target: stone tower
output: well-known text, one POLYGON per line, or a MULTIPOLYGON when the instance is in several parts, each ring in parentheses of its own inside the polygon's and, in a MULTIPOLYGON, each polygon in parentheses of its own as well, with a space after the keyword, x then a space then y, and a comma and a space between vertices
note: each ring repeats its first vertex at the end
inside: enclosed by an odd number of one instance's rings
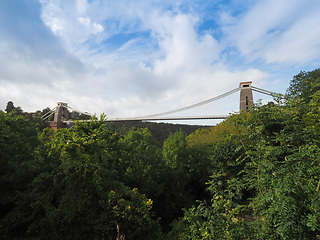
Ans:
POLYGON ((67 126, 67 125, 63 122, 68 120, 68 116, 67 103, 59 102, 58 101, 57 106, 55 111, 54 120, 55 121, 48 121, 47 124, 48 127, 57 130, 55 129, 63 128, 67 126))
POLYGON ((57 106, 54 117, 54 122, 60 122, 67 121, 68 119, 67 103, 59 102, 58 101, 57 106))
POLYGON ((252 81, 247 81, 249 82, 241 82, 239 86, 240 88, 240 111, 248 111, 248 110, 253 102, 253 97, 251 83, 252 85, 252 81))

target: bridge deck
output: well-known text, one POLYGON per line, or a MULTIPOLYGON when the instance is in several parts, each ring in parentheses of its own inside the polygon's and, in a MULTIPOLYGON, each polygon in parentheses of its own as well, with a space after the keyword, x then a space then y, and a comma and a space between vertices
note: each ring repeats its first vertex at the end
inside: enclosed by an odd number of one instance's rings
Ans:
POLYGON ((198 116, 180 117, 161 117, 143 118, 145 117, 137 118, 123 118, 107 119, 106 121, 144 121, 154 121, 173 120, 194 120, 213 119, 225 119, 229 117, 226 115, 222 115, 220 116, 198 116))
MULTIPOLYGON (((195 120, 214 119, 227 119, 228 117, 228 115, 222 115, 218 116, 198 116, 180 117, 154 117, 150 118, 146 117, 132 118, 121 118, 107 119, 104 121, 108 122, 112 122, 129 121, 153 121, 178 120, 195 120)), ((64 123, 68 123, 73 121, 64 121, 64 123)), ((88 120, 86 121, 90 121, 92 120, 88 120)))

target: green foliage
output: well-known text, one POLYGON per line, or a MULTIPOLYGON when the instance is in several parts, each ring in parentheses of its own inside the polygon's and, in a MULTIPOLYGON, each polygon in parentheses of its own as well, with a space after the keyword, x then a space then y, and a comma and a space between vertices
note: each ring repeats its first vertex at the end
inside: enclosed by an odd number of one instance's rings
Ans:
POLYGON ((183 214, 182 208, 186 208, 191 207, 194 202, 198 199, 202 199, 207 197, 205 182, 209 179, 210 159, 206 148, 204 149, 198 146, 191 146, 185 134, 180 131, 173 134, 164 142, 163 150, 163 158, 167 168, 165 183, 165 190, 164 201, 166 202, 165 211, 173 214, 171 216, 167 216, 170 223, 179 216, 183 214))
POLYGON ((16 115, 14 111, 9 114, 0 113, 0 162, 1 166, 0 171, 0 187, 1 191, 0 198, 0 235, 5 239, 7 235, 13 236, 17 235, 26 230, 29 220, 28 215, 22 215, 18 209, 27 210, 27 208, 24 203, 25 193, 33 179, 37 173, 37 167, 33 162, 36 147, 40 144, 37 134, 36 127, 29 121, 22 116, 16 115), (10 223, 13 222, 15 225, 15 232, 10 223))
MULTIPOLYGON (((59 160, 59 171, 54 170, 55 173, 52 180, 53 184, 52 190, 60 189, 59 194, 55 200, 57 207, 53 206, 54 202, 47 203, 53 210, 50 214, 49 223, 53 223, 57 226, 53 229, 58 229, 57 238, 61 237, 74 239, 76 233, 81 238, 91 239, 97 237, 114 238, 116 227, 120 228, 121 233, 130 239, 146 239, 147 236, 154 234, 157 224, 150 218, 149 213, 151 206, 151 202, 138 192, 127 187, 120 181, 119 170, 119 146, 117 136, 104 127, 103 122, 79 122, 77 126, 71 131, 62 130, 62 134, 58 131, 53 139, 52 150, 58 150, 59 160)), ((44 226, 51 225, 46 223, 38 228, 42 230, 44 226)), ((45 202, 41 200, 42 208, 44 203, 45 202)))
POLYGON ((118 122, 108 122, 106 123, 109 128, 122 135, 126 135, 133 129, 143 129, 147 128, 152 135, 154 139, 157 146, 161 148, 163 146, 163 142, 172 134, 176 132, 181 131, 185 133, 186 135, 190 134, 196 130, 200 129, 204 129, 209 128, 205 126, 189 125, 176 124, 164 123, 147 122, 141 121, 128 121, 120 122, 122 121, 118 122))
POLYGON ((183 167, 184 168, 188 167, 190 161, 189 158, 189 148, 186 136, 183 132, 177 132, 173 134, 164 142, 163 149, 163 154, 164 160, 169 167, 173 169, 178 169, 183 171, 183 167))
POLYGON ((163 168, 160 149, 157 147, 155 142, 150 132, 146 129, 132 129, 122 138, 120 140, 121 152, 121 156, 119 159, 119 169, 121 173, 121 177, 126 185, 139 189, 148 194, 156 195, 155 191, 159 191, 161 188, 161 186, 157 186, 160 182, 160 175, 163 168))
MULTIPOLYGON (((225 132, 218 143, 212 140, 212 157, 213 163, 211 180, 207 184, 212 196, 211 204, 204 202, 186 211, 184 216, 175 225, 172 236, 182 239, 319 239, 320 221, 319 215, 320 165, 319 99, 319 69, 307 73, 303 72, 294 77, 288 91, 288 98, 285 105, 280 102, 254 106, 250 113, 244 113, 226 120, 224 124, 234 125, 233 129, 240 129, 240 131, 225 132)), ((215 132, 219 131, 220 126, 216 126, 215 132)))
POLYGON ((6 114, 0 111, 0 167, 0 185, 1 189, 0 200, 0 220, 15 207, 20 200, 21 196, 34 176, 35 172, 35 166, 33 166, 32 162, 34 154, 34 149, 38 146, 39 142, 35 126, 29 121, 21 116, 17 116, 12 111, 10 114, 6 114))
POLYGON ((37 148, 36 156, 33 161, 38 167, 38 173, 25 191, 21 203, 5 217, 4 227, 6 231, 5 236, 20 235, 34 236, 43 239, 113 239, 119 234, 129 239, 156 239, 160 231, 159 225, 150 217, 150 210, 153 202, 144 195, 139 193, 137 189, 133 189, 126 186, 120 181, 119 158, 119 147, 118 137, 103 126, 103 121, 78 122, 73 130, 61 129, 54 131, 44 131, 41 135, 42 145, 37 148))
POLYGON ((320 90, 320 68, 307 72, 301 71, 298 75, 294 76, 287 91, 287 96, 291 98, 298 98, 298 100, 302 103, 309 103, 311 99, 311 96, 320 90))
POLYGON ((200 204, 196 207, 193 207, 186 211, 183 217, 179 221, 175 223, 173 230, 170 234, 171 239, 195 240, 204 239, 214 240, 212 239, 223 239, 228 240, 232 239, 236 240, 241 239, 246 239, 248 240, 255 239, 255 234, 251 231, 250 226, 247 219, 244 219, 237 216, 240 209, 235 209, 224 212, 225 206, 230 204, 222 199, 217 199, 212 206, 208 206, 204 204, 200 204))
POLYGON ((14 113, 16 115, 23 115, 23 109, 22 111, 21 107, 17 106, 19 107, 15 107, 13 102, 11 101, 10 100, 7 104, 5 111, 9 114, 10 113, 14 113))

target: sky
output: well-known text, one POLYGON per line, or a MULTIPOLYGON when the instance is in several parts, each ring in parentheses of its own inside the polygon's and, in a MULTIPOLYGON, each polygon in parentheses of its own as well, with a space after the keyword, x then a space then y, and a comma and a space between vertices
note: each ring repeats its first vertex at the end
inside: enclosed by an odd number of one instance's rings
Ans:
MULTIPOLYGON (((320 0, 180 0, 13 0, 0 0, 0 110, 4 111, 8 100, 28 112, 55 107, 58 101, 65 102, 74 109, 99 115, 104 112, 108 118, 144 116, 168 111, 188 106, 211 98, 237 88, 242 81, 252 81, 252 85, 275 92, 284 93, 288 87, 292 78, 301 71, 310 71, 320 67, 320 0)), ((223 115, 239 110, 239 94, 211 104, 195 112, 180 114, 185 115, 223 115)), ((264 96, 254 94, 254 98, 264 100, 264 96)))

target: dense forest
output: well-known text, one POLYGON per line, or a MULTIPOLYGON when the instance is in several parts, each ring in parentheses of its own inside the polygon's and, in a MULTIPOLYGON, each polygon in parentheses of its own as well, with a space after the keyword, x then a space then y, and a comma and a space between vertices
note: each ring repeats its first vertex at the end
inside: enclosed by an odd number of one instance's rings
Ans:
POLYGON ((274 95, 274 101, 264 105, 257 103, 247 112, 231 115, 228 119, 214 127, 199 129, 190 134, 180 131, 171 134, 159 144, 148 128, 131 128, 121 133, 103 122, 105 115, 97 121, 87 122, 78 121, 74 128, 53 130, 45 128, 40 118, 25 116, 15 109, 5 112, 0 111, 0 236, 4 239, 140 239, 316 239, 320 238, 320 70, 301 72, 292 79, 285 95, 274 95))

